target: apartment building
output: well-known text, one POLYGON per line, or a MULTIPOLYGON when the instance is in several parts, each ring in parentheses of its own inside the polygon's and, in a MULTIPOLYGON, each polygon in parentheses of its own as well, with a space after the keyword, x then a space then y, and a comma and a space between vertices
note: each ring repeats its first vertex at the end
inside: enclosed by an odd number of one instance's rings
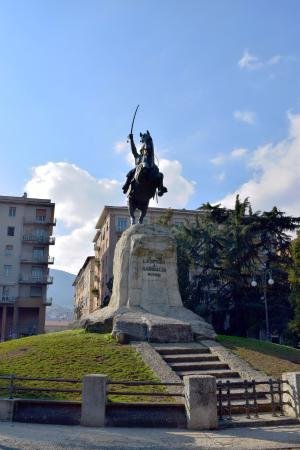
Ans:
POLYGON ((96 309, 94 302, 94 297, 96 293, 94 290, 94 280, 95 256, 88 256, 83 265, 79 271, 74 281, 73 286, 75 287, 74 302, 74 312, 75 320, 79 320, 83 318, 96 309))
POLYGON ((45 322, 45 308, 53 302, 47 298, 47 286, 53 282, 49 274, 48 265, 54 263, 54 258, 49 255, 49 246, 55 244, 55 239, 52 234, 55 223, 54 214, 55 204, 48 199, 28 198, 26 192, 22 197, 0 196, 0 337, 1 341, 17 337, 32 335, 44 332, 45 322))
MULTIPOLYGON (((113 274, 113 261, 115 246, 123 231, 127 229, 130 225, 130 219, 127 207, 105 206, 96 225, 97 231, 93 240, 95 253, 95 259, 94 296, 91 302, 91 311, 106 306, 107 301, 110 294, 107 284, 112 278, 113 274)), ((195 210, 156 208, 149 208, 144 223, 149 224, 157 223, 163 216, 170 215, 170 223, 174 225, 178 225, 187 221, 191 222, 195 222, 195 218, 199 211, 195 210)))

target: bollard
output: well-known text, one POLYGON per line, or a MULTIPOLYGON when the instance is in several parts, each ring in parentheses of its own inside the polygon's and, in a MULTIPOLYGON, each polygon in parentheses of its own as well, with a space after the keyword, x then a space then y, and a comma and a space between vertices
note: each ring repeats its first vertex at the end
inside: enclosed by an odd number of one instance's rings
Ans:
POLYGON ((190 376, 184 376, 183 378, 185 394, 185 405, 187 420, 187 429, 204 430, 215 429, 218 427, 217 406, 216 380, 214 376, 206 375, 192 375, 190 376))
POLYGON ((83 379, 82 394, 81 421, 81 426, 100 427, 105 426, 106 392, 107 376, 98 374, 85 375, 83 379))
POLYGON ((13 421, 14 405, 14 400, 10 399, 0 399, 0 422, 3 421, 9 421, 9 422, 13 421))
POLYGON ((300 417, 300 372, 288 372, 282 374, 282 380, 286 382, 282 385, 283 394, 283 411, 286 415, 294 417, 300 417))

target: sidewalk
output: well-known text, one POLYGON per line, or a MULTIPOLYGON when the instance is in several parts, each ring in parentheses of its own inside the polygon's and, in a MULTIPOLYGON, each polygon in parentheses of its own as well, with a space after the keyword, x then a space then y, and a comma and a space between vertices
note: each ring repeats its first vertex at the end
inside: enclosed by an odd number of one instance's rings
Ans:
POLYGON ((75 426, 45 425, 0 422, 0 450, 7 450, 81 450, 112 449, 116 450, 127 449, 157 450, 168 449, 207 449, 211 450, 223 448, 234 449, 277 449, 300 448, 300 425, 227 429, 209 432, 201 432, 171 429, 121 428, 90 428, 75 426))

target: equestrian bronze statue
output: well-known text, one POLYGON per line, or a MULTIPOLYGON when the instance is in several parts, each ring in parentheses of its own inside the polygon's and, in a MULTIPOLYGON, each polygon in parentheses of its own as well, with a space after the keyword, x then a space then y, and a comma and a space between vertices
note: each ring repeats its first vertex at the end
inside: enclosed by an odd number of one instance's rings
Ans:
POLYGON ((147 211, 150 199, 155 197, 156 191, 158 196, 161 196, 167 192, 167 188, 163 185, 163 174, 159 170, 154 161, 154 148, 152 138, 148 130, 145 134, 140 133, 142 145, 138 153, 133 138, 132 129, 128 137, 131 146, 131 150, 135 160, 135 168, 128 173, 126 182, 123 187, 124 194, 128 192, 128 207, 131 219, 131 224, 135 224, 135 210, 139 208, 140 214, 138 221, 140 224, 142 223, 147 211))

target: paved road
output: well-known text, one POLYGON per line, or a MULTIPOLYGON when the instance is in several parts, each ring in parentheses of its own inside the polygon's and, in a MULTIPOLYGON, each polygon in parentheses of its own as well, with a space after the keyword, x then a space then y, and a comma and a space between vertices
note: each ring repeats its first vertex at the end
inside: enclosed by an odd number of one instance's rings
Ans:
POLYGON ((291 448, 300 450, 300 429, 299 425, 227 429, 211 432, 203 432, 169 429, 106 428, 100 429, 72 426, 47 425, 12 423, 1 422, 0 427, 0 450, 83 450, 110 449, 119 450, 124 449, 161 450, 170 449, 174 450, 185 449, 218 449, 222 448, 233 449, 286 449, 291 448))

